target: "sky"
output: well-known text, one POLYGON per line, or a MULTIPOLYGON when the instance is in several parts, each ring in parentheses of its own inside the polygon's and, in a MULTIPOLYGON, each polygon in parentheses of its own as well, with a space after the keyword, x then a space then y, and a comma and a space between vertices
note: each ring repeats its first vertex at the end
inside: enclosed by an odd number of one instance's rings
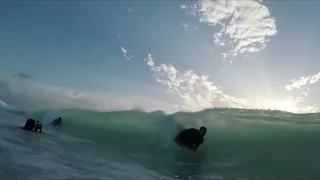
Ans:
POLYGON ((293 112, 319 112, 320 55, 319 49, 320 43, 320 1, 263 1, 249 0, 237 1, 213 0, 211 1, 34 1, 0 1, 0 103, 23 108, 78 108, 98 110, 140 109, 148 111, 161 110, 170 113, 178 111, 197 111, 208 108, 219 107, 276 109, 293 112))

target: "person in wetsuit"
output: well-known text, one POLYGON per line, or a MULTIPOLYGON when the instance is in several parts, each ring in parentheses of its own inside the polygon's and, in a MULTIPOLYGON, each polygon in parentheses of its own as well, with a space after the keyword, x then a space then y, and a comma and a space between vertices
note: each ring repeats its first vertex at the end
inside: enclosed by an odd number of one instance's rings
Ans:
POLYGON ((60 117, 58 118, 51 122, 53 123, 50 124, 54 125, 58 125, 62 123, 62 118, 60 117))
POLYGON ((26 122, 24 127, 20 127, 25 130, 32 131, 34 128, 35 124, 35 120, 33 119, 28 119, 26 122))
POLYGON ((198 130, 194 128, 185 129, 181 131, 175 139, 175 141, 179 146, 184 147, 191 150, 196 151, 204 141, 204 137, 207 131, 207 128, 205 127, 200 127, 200 129, 198 130))
POLYGON ((38 120, 34 127, 33 132, 37 132, 39 130, 41 134, 42 132, 42 124, 38 123, 40 122, 38 120))

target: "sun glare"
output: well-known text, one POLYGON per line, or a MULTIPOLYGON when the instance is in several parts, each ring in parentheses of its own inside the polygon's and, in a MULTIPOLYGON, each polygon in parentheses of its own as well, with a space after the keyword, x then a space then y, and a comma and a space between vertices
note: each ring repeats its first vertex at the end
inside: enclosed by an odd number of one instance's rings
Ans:
POLYGON ((257 107, 264 109, 278 110, 290 112, 297 112, 298 110, 295 103, 293 101, 286 99, 280 100, 282 99, 264 98, 260 98, 254 102, 257 102, 252 106, 257 107))
POLYGON ((279 102, 271 104, 270 109, 280 110, 282 111, 295 112, 296 110, 295 103, 288 101, 284 101, 286 102, 279 102))

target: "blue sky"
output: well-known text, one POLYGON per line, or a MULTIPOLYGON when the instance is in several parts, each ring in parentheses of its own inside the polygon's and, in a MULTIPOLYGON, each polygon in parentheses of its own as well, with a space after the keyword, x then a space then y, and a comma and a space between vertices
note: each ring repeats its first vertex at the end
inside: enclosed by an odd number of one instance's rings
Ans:
POLYGON ((87 2, 49 2, 28 1, 12 2, 1 2, 0 9, 0 61, 2 85, 0 91, 0 100, 15 106, 54 107, 74 107, 89 108, 94 107, 99 109, 139 107, 150 110, 159 109, 168 111, 187 110, 199 110, 212 107, 240 107, 281 109, 291 111, 318 111, 317 95, 320 66, 319 56, 320 22, 318 10, 320 6, 316 1, 302 2, 273 1, 261 2, 253 1, 191 1, 115 2, 111 1, 87 2), (31 92, 22 90, 27 86, 31 92), (24 99, 15 99, 23 94, 24 99))

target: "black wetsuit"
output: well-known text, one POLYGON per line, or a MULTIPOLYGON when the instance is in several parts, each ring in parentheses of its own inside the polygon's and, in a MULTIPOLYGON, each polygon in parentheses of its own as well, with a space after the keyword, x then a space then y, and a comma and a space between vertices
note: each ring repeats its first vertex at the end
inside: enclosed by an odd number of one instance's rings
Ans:
POLYGON ((21 129, 32 131, 35 125, 35 120, 31 119, 28 119, 25 124, 25 126, 21 129))
POLYGON ((204 141, 204 139, 202 135, 200 134, 199 130, 192 128, 188 129, 186 129, 181 131, 178 135, 175 140, 179 145, 182 145, 188 147, 190 149, 196 150, 204 141))

